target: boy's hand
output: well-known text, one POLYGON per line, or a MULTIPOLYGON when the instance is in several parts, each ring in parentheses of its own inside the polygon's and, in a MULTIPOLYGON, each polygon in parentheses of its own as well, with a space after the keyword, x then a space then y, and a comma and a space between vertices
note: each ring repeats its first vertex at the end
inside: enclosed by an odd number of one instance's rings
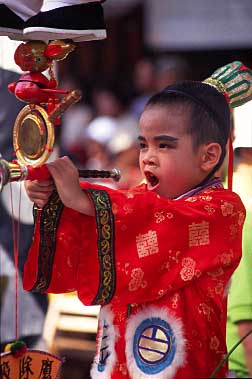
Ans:
POLYGON ((88 197, 85 192, 81 190, 79 179, 79 174, 77 169, 70 159, 65 156, 47 164, 48 169, 54 180, 59 196, 61 200, 65 206, 73 209, 81 213, 89 215, 94 215, 94 210, 92 205, 88 197))
POLYGON ((30 180, 25 181, 25 187, 27 194, 31 201, 35 203, 39 208, 43 208, 44 206, 47 202, 52 193, 55 188, 55 187, 54 183, 52 178, 51 180, 37 181, 39 180, 29 181, 30 180))

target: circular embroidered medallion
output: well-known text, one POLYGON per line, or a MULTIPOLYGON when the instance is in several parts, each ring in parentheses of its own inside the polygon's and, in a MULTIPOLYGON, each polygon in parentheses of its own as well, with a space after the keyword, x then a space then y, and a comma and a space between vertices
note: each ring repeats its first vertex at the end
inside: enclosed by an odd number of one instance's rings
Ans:
POLYGON ((133 351, 137 366, 145 373, 150 374, 158 373, 163 370, 172 363, 176 350, 176 346, 175 337, 170 325, 164 320, 157 317, 152 317, 141 322, 141 324, 136 329, 134 337, 134 344, 133 351))

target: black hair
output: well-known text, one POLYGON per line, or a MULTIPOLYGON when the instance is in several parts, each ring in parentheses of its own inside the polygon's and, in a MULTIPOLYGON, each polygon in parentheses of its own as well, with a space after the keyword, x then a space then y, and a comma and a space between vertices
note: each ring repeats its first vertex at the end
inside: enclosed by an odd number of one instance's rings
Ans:
POLYGON ((191 118, 191 124, 187 131, 192 136, 193 142, 193 146, 196 150, 201 144, 212 142, 218 143, 221 147, 221 155, 218 163, 215 167, 211 175, 220 168, 225 158, 226 152, 226 146, 230 132, 231 125, 230 120, 230 114, 229 107, 223 94, 219 93, 215 88, 207 84, 199 82, 188 81, 169 86, 163 90, 153 95, 146 104, 145 109, 155 105, 162 106, 174 105, 181 106, 183 110, 188 111, 191 118))

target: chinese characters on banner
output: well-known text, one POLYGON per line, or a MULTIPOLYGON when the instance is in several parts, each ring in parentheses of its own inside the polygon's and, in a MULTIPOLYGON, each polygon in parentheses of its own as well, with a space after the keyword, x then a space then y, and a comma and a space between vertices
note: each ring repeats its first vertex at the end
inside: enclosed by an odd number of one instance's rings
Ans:
POLYGON ((11 352, 2 353, 0 357, 0 379, 56 379, 59 377, 61 365, 64 360, 51 354, 45 352, 28 349, 26 353, 22 356, 18 358, 14 357, 11 352))

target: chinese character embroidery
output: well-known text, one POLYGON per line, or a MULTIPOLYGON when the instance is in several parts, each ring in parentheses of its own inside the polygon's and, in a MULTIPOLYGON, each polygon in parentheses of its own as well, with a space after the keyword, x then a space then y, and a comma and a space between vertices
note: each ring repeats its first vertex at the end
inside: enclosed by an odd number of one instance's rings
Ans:
POLYGON ((142 258, 159 252, 158 244, 157 235, 156 231, 151 231, 151 230, 147 232, 149 233, 143 234, 139 234, 136 238, 137 249, 139 258, 142 258))
POLYGON ((209 223, 205 221, 200 222, 202 223, 193 223, 190 225, 189 226, 189 247, 205 245, 207 245, 210 243, 209 238, 209 223))

